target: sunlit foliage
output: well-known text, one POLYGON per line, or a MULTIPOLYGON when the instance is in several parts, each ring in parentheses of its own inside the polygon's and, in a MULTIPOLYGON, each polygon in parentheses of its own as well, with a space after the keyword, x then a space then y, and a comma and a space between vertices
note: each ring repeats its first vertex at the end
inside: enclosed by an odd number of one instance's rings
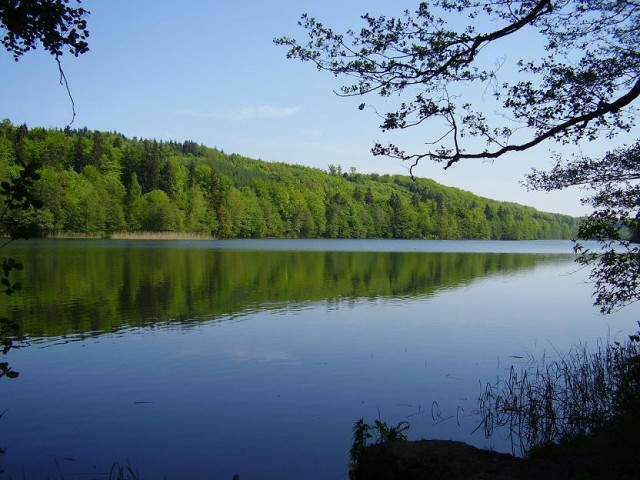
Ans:
POLYGON ((43 235, 61 232, 96 233, 106 235, 116 231, 153 231, 198 232, 220 238, 323 238, 532 239, 571 238, 578 222, 569 216, 541 212, 529 207, 486 199, 458 189, 445 187, 429 179, 412 180, 407 176, 348 173, 329 167, 329 173, 314 168, 258 161, 185 142, 160 142, 152 140, 130 139, 115 133, 70 129, 60 130, 30 129, 5 121, 0 124, 0 180, 14 178, 18 171, 17 161, 36 162, 42 166, 32 190, 44 208, 24 210, 23 222, 36 226, 43 235))

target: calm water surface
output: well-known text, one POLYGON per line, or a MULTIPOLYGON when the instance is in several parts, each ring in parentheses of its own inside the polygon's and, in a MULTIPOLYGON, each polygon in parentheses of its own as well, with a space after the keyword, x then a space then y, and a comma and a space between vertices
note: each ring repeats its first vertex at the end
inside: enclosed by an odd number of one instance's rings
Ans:
POLYGON ((103 478, 114 462, 130 463, 144 479, 231 479, 235 472, 243 479, 346 479, 352 425, 357 419, 411 422, 410 438, 450 438, 509 452, 511 444, 500 435, 487 439, 481 433, 471 434, 479 420, 474 414, 481 385, 527 360, 583 341, 593 346, 598 338, 622 338, 633 331, 639 310, 631 307, 603 318, 592 305, 585 271, 576 271, 569 242, 381 241, 262 241, 208 242, 48 241, 18 243, 4 252, 25 262, 24 291, 2 304, 3 313, 20 320, 30 345, 7 356, 19 379, 2 381, 0 439, 7 452, 0 460, 4 478, 103 478))

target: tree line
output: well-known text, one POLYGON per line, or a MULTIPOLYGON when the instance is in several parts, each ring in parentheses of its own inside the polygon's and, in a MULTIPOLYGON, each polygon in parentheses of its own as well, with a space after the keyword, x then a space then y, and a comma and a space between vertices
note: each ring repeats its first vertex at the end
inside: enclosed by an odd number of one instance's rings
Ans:
POLYGON ((40 179, 35 183, 34 194, 43 207, 17 212, 17 223, 30 228, 42 236, 63 232, 109 235, 118 231, 159 231, 200 233, 220 238, 403 238, 446 239, 547 239, 570 238, 576 234, 577 219, 564 215, 540 212, 530 207, 487 199, 459 189, 443 186, 429 179, 395 175, 362 174, 331 164, 327 172, 314 168, 255 160, 203 146, 191 141, 180 142, 130 138, 118 133, 66 128, 62 129, 30 128, 5 120, 0 123, 0 180, 9 180, 18 175, 22 165, 38 163, 40 179))

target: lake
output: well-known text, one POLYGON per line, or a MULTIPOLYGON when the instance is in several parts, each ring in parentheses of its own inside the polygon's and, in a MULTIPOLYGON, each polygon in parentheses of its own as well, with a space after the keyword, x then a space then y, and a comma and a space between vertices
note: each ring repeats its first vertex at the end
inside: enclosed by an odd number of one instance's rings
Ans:
POLYGON ((145 479, 231 479, 235 472, 243 479, 346 479, 352 425, 358 420, 410 421, 409 437, 452 439, 510 452, 510 442, 501 434, 488 438, 474 430, 480 420, 474 412, 482 384, 544 353, 551 355, 581 341, 594 347, 599 339, 624 339, 636 330, 637 306, 603 317, 592 305, 586 270, 577 270, 569 242, 326 240, 196 241, 32 240, 9 245, 2 254, 24 261, 25 270, 11 277, 23 281, 23 291, 2 301, 2 313, 19 320, 30 344, 6 356, 20 378, 1 381, 0 445, 7 449, 0 461, 4 478, 106 478, 113 463, 129 464, 145 479))

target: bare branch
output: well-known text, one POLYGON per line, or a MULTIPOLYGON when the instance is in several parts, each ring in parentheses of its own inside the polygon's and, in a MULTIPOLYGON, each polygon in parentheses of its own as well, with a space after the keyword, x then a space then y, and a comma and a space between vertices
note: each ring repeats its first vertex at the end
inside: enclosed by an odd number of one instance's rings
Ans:
POLYGON ((67 125, 68 128, 73 124, 76 116, 75 103, 72 95, 70 89, 66 76, 61 64, 60 57, 57 55, 55 59, 58 67, 60 78, 59 76, 59 81, 60 85, 65 87, 68 97, 71 103, 72 115, 71 121, 67 125))

